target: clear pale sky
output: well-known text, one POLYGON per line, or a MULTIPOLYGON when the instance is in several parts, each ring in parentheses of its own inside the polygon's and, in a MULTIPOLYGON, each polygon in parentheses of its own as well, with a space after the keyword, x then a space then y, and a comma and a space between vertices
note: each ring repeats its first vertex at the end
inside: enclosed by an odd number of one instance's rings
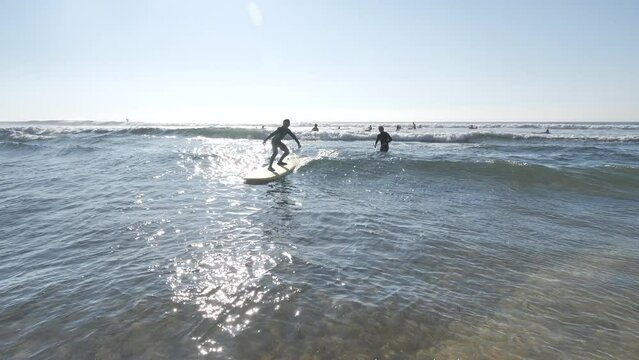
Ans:
POLYGON ((193 1, 141 0, 0 0, 0 120, 86 119, 90 120, 229 123, 234 122, 277 122, 286 117, 302 122, 358 121, 639 121, 639 0, 538 0, 449 1, 367 0, 201 0, 193 1))

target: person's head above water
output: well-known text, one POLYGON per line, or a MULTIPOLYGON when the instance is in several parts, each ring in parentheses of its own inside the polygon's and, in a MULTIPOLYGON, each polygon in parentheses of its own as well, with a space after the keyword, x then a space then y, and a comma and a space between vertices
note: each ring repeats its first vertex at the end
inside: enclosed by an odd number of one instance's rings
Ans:
POLYGON ((285 119, 284 121, 283 119, 283 126, 287 126, 286 127, 290 126, 290 121, 289 119, 285 119))
POLYGON ((378 129, 381 133, 382 132, 384 131, 384 127, 383 126, 379 126, 378 129))

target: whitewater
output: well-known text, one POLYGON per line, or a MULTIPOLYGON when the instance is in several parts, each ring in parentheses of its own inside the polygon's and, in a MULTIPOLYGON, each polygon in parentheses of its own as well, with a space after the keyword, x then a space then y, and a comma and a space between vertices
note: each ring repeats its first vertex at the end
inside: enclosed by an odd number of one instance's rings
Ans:
POLYGON ((267 162, 271 149, 261 141, 280 124, 164 124, 80 121, 0 122, 0 358, 17 359, 141 359, 519 359, 635 359, 639 350, 639 123, 475 123, 404 123, 318 123, 320 132, 311 131, 313 124, 292 120, 292 128, 303 146, 299 149, 291 139, 284 140, 303 164, 286 178, 264 185, 245 185, 242 176, 267 162), (393 137, 389 153, 380 153, 373 147, 379 124, 393 137))

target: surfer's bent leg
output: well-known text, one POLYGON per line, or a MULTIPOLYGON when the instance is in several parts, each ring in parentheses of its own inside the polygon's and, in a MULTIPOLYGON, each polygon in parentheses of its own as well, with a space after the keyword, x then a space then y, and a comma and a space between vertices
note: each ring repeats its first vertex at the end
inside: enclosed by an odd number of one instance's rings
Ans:
POLYGON ((277 142, 272 142, 272 154, 270 160, 268 169, 272 171, 273 170, 272 165, 278 153, 278 149, 279 145, 277 142))
POLYGON ((289 154, 289 150, 286 145, 280 142, 279 147, 279 148, 283 150, 283 153, 278 163, 278 165, 285 165, 287 164, 283 162, 283 159, 289 154))

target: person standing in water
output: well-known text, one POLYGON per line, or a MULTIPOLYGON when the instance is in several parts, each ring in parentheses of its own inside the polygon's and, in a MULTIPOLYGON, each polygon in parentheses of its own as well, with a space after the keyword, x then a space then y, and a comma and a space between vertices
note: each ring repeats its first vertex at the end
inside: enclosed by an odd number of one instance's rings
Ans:
POLYGON ((374 147, 376 147, 378 142, 382 143, 381 144, 380 149, 381 152, 387 152, 389 149, 389 144, 392 140, 391 136, 386 132, 384 131, 384 127, 379 125, 378 130, 379 128, 379 133, 377 136, 374 147))
POLYGON ((277 164, 281 166, 287 165, 283 161, 285 157, 289 154, 289 150, 282 140, 287 134, 291 136, 298 144, 298 149, 301 148, 301 144, 295 135, 291 131, 289 128, 290 124, 290 119, 285 119, 282 126, 278 128, 267 137, 263 142, 265 144, 268 139, 272 137, 271 143, 272 145, 272 155, 270 159, 268 170, 270 171, 274 171, 272 166, 275 159, 278 153, 278 148, 283 150, 283 154, 277 164))
POLYGON ((311 131, 319 131, 318 126, 317 124, 314 124, 314 126, 311 131))

